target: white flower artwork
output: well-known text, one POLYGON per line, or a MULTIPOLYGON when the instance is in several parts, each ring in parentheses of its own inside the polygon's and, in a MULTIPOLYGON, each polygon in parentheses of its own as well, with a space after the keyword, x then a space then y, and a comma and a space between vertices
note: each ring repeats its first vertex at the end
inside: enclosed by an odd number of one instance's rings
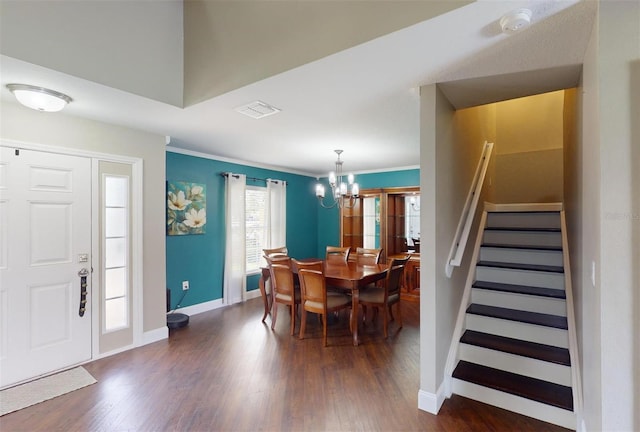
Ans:
POLYGON ((200 234, 205 233, 206 217, 206 198, 205 185, 186 182, 168 182, 167 201, 167 235, 177 235, 200 234))

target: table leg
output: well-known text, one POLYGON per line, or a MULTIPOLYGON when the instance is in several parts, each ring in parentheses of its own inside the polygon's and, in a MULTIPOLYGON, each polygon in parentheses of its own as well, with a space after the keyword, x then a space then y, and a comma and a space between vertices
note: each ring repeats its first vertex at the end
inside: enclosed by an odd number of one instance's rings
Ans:
POLYGON ((353 338, 353 345, 358 347, 358 318, 359 296, 359 288, 356 283, 352 288, 352 301, 351 322, 351 326, 353 338))
POLYGON ((266 291, 266 280, 268 277, 263 273, 259 280, 259 288, 263 299, 264 305, 264 314, 262 318, 262 322, 264 322, 267 316, 271 311, 271 296, 266 291))

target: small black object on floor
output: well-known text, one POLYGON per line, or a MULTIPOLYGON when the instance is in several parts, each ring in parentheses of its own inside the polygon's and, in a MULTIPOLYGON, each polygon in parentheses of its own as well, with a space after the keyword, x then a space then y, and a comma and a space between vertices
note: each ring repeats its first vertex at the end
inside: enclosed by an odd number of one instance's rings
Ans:
POLYGON ((188 326, 189 320, 189 316, 185 314, 179 313, 168 313, 167 316, 167 327, 170 329, 176 329, 188 326))

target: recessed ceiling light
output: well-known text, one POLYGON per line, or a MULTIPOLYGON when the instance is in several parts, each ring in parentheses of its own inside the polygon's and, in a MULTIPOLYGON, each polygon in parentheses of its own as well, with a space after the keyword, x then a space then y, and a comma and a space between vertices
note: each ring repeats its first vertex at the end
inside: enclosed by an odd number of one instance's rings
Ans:
POLYGON ((530 25, 532 15, 532 11, 528 9, 518 9, 508 13, 503 16, 500 21, 501 28, 504 33, 514 33, 522 30, 530 25))
POLYGON ((267 116, 275 114, 281 111, 281 110, 268 104, 261 101, 255 101, 237 108, 235 110, 240 113, 256 119, 262 118, 267 116))
POLYGON ((71 97, 56 91, 41 87, 24 84, 8 84, 6 87, 10 90, 21 104, 35 110, 49 112, 56 112, 62 110, 66 105, 72 101, 71 97))

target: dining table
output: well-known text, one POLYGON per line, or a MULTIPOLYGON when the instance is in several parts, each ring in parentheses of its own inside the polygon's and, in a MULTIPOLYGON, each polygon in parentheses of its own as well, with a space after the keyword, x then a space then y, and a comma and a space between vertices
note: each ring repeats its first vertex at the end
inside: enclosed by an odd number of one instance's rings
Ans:
MULTIPOLYGON (((323 271, 327 285, 347 292, 351 295, 352 301, 352 310, 350 323, 353 339, 353 345, 357 347, 359 343, 358 334, 358 318, 359 294, 361 289, 377 281, 385 278, 388 270, 388 264, 359 265, 355 261, 341 262, 332 262, 324 261, 324 271, 323 271)), ((259 286, 265 302, 265 315, 270 312, 272 302, 267 293, 265 288, 270 276, 268 268, 263 268, 259 283, 259 286)), ((292 265, 292 271, 297 275, 297 268, 294 261, 292 265)), ((317 261, 318 259, 308 258, 299 261, 317 261)))

